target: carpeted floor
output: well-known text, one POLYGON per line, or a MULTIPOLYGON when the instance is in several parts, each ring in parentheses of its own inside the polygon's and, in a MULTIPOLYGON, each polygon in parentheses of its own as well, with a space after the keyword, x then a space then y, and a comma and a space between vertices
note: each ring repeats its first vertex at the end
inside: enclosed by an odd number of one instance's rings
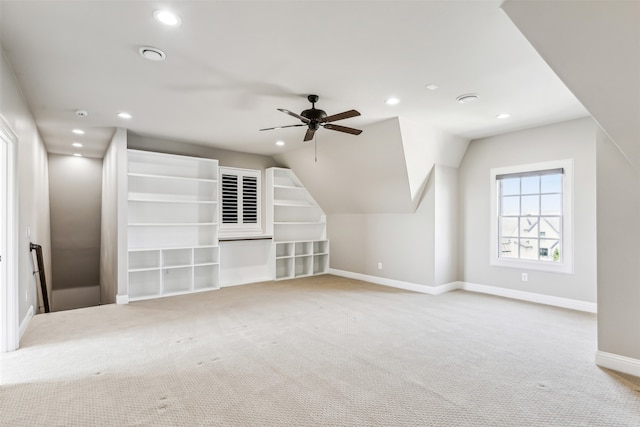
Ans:
POLYGON ((19 351, 0 355, 0 424, 10 426, 116 426, 121 425, 246 426, 640 426, 640 380, 595 367, 596 322, 595 315, 460 291, 434 296, 419 294, 327 275, 297 280, 260 283, 198 294, 133 303, 125 306, 110 305, 36 316, 29 326, 19 351))

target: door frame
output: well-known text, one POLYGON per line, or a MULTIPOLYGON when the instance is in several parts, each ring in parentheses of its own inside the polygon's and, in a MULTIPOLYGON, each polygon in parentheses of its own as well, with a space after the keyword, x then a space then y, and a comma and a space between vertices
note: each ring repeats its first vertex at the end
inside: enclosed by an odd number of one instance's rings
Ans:
POLYGON ((16 350, 19 345, 19 308, 18 291, 19 287, 18 274, 17 210, 18 206, 17 199, 17 149, 18 137, 1 114, 0 116, 0 172, 2 176, 0 180, 0 233, 6 237, 0 240, 0 253, 2 257, 0 268, 0 352, 6 352, 16 350))

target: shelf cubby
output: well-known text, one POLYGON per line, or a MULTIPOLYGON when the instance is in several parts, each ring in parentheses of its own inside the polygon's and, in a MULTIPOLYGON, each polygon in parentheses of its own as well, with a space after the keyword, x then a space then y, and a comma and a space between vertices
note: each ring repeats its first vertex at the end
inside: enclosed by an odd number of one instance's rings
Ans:
POLYGON ((314 255, 313 258, 313 274, 315 275, 319 274, 323 274, 327 272, 328 264, 328 255, 324 254, 320 255, 314 255))
POLYGON ((160 267, 160 250, 148 250, 146 251, 141 251, 129 252, 128 257, 128 266, 129 270, 137 270, 152 269, 156 269, 160 267))
POLYGON ((198 291, 208 289, 214 289, 218 288, 219 266, 218 264, 213 264, 209 265, 198 265, 194 267, 194 290, 198 291))
POLYGON ((294 265, 294 258, 288 257, 290 258, 280 258, 275 260, 275 266, 276 264, 275 273, 275 279, 283 279, 292 278, 294 273, 293 267, 294 265))
POLYGON ((162 267, 177 267, 190 266, 192 263, 192 259, 193 249, 166 249, 162 251, 162 267))
POLYGON ((289 257, 293 256, 293 252, 295 244, 294 242, 285 242, 281 243, 276 243, 276 258, 289 257))
POLYGON ((312 256, 301 256, 295 258, 295 269, 294 273, 295 277, 300 277, 310 275, 312 272, 312 256))
POLYGON ((201 248, 194 248, 194 265, 217 264, 219 263, 219 247, 203 247, 201 248))
POLYGON ((128 275, 129 281, 129 298, 134 299, 148 298, 159 295, 161 291, 161 283, 160 270, 135 271, 130 271, 128 275))
POLYGON ((321 241, 317 241, 313 242, 313 253, 316 254, 324 254, 328 253, 328 242, 327 240, 323 240, 321 241))
POLYGON ((162 270, 162 276, 163 294, 185 293, 192 290, 192 276, 193 270, 191 266, 187 267, 173 268, 167 268, 162 270))

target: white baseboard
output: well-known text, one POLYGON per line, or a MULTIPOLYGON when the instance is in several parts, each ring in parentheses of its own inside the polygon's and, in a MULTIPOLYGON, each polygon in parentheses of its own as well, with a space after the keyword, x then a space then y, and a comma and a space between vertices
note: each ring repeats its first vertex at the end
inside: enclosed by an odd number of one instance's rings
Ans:
POLYGON ((554 306, 592 313, 597 313, 597 304, 589 302, 559 297, 522 291, 505 288, 484 285, 466 282, 460 282, 463 290, 493 295, 532 302, 537 303, 554 306))
POLYGON ((597 304, 589 302, 553 296, 509 289, 505 288, 458 281, 436 286, 429 286, 363 274, 330 268, 327 273, 334 275, 407 290, 433 295, 438 295, 447 292, 459 289, 509 298, 570 309, 592 313, 597 313, 597 304))
POLYGON ((454 282, 438 286, 429 286, 391 279, 357 273, 337 269, 329 268, 328 273, 334 275, 368 282, 391 287, 397 288, 433 295, 438 295, 452 290, 459 289, 460 282, 454 282))
POLYGON ((34 310, 33 306, 30 306, 25 317, 20 324, 19 329, 19 339, 21 339, 25 332, 31 319, 33 318, 34 314, 34 310))
POLYGON ((595 362, 598 366, 635 376, 640 377, 640 360, 602 351, 597 351, 595 357, 595 362))
POLYGON ((119 305, 129 304, 129 299, 128 295, 116 295, 116 304, 119 305))

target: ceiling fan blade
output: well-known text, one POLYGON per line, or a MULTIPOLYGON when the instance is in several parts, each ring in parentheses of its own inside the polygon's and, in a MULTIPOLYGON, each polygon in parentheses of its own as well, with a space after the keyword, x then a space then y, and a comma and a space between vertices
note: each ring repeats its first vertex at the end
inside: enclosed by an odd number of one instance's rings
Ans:
POLYGON ((309 123, 310 121, 309 119, 298 114, 297 114, 285 109, 277 109, 280 111, 291 116, 295 117, 299 119, 305 123, 309 123))
POLYGON ((278 129, 293 127, 306 126, 308 125, 306 124, 297 124, 293 125, 288 125, 275 127, 269 128, 259 129, 259 131, 271 130, 278 129))
POLYGON ((333 124, 328 123, 323 125, 324 128, 337 131, 343 132, 355 135, 358 135, 362 133, 362 130, 352 128, 333 124))
POLYGON ((315 132, 316 131, 312 129, 308 129, 305 135, 304 140, 305 142, 313 139, 315 132))
POLYGON ((325 118, 321 120, 322 122, 327 123, 331 122, 345 119, 353 117, 360 116, 359 112, 355 110, 350 110, 344 112, 325 117, 325 118))

